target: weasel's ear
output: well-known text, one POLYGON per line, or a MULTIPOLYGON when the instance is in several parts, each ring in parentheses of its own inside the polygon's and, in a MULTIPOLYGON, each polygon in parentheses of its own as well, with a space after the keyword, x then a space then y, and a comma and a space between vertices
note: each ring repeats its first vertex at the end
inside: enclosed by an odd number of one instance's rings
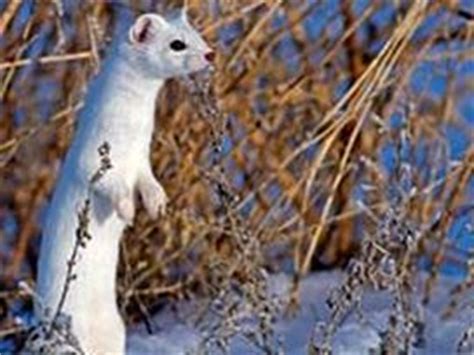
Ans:
POLYGON ((184 7, 180 10, 180 16, 181 20, 183 23, 187 23, 189 22, 188 19, 187 9, 188 8, 184 7))
POLYGON ((138 17, 138 18, 130 29, 129 32, 129 39, 131 43, 137 44, 142 44, 148 42, 155 37, 157 33, 160 28, 166 25, 165 20, 161 16, 154 14, 145 14, 138 17))

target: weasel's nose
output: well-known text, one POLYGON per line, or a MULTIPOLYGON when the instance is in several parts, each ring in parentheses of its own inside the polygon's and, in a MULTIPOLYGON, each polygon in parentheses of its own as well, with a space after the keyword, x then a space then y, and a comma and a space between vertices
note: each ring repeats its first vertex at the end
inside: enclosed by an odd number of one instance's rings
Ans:
POLYGON ((214 51, 210 51, 208 52, 204 55, 205 59, 209 62, 213 62, 215 59, 215 53, 214 51))

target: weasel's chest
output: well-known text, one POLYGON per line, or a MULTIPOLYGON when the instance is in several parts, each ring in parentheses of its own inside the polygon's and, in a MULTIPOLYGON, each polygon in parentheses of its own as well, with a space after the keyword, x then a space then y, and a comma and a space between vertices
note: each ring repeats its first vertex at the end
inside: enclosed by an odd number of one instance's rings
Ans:
POLYGON ((141 150, 150 144, 153 131, 153 112, 149 112, 140 107, 133 109, 129 107, 121 105, 99 113, 86 129, 89 137, 87 144, 101 144, 105 142, 109 143, 112 149, 114 148, 122 150, 124 154, 128 151, 135 154, 137 150, 141 150))
POLYGON ((150 144, 152 137, 152 129, 141 126, 137 127, 132 127, 125 125, 101 125, 103 126, 90 127, 88 131, 84 132, 79 132, 72 148, 71 157, 73 161, 73 165, 77 166, 79 173, 84 172, 88 176, 97 170, 100 165, 102 148, 105 144, 108 147, 107 154, 114 170, 119 172, 123 175, 135 175, 141 165, 149 159, 150 144))

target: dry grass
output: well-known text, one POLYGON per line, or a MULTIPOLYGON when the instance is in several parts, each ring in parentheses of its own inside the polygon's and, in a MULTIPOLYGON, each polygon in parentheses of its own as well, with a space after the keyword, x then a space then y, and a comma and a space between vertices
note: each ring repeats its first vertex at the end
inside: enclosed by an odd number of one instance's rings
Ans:
MULTIPOLYGON (((265 300, 265 272, 283 269, 295 273, 295 302, 300 278, 312 270, 346 265, 351 257, 371 269, 360 282, 378 282, 388 256, 371 252, 374 245, 385 250, 396 265, 392 276, 401 294, 421 261, 428 265, 431 275, 426 284, 425 302, 442 267, 454 267, 470 276, 460 286, 447 313, 456 311, 456 298, 473 285, 471 272, 467 272, 472 253, 457 243, 472 235, 473 205, 474 134, 471 110, 461 110, 474 92, 472 11, 453 1, 371 1, 362 9, 349 1, 202 1, 188 0, 195 23, 219 52, 213 77, 207 81, 171 81, 160 96, 152 154, 153 166, 172 201, 166 217, 152 222, 141 212, 123 242, 118 294, 123 315, 129 323, 145 320, 164 303, 197 295, 215 297, 237 312, 242 306, 254 316, 264 313, 257 321, 265 335, 254 342, 265 352, 275 345, 267 317, 280 307, 265 300), (403 253, 391 238, 404 233, 382 226, 390 217, 418 235, 403 253), (235 300, 235 284, 244 299, 235 300), (210 8, 211 2, 220 4, 214 15, 210 8)), ((17 334, 11 307, 30 307, 29 297, 15 288, 19 279, 34 279, 39 233, 38 224, 55 180, 59 163, 67 149, 87 82, 97 69, 100 58, 117 18, 118 1, 63 1, 33 1, 0 1, 0 226, 0 335, 17 334)), ((180 1, 133 1, 128 8, 136 12, 153 9, 157 2, 163 10, 182 5, 180 1)), ((212 334, 224 334, 208 341, 224 349, 231 331, 221 324, 212 334)), ((222 320, 240 318, 228 309, 222 320)))

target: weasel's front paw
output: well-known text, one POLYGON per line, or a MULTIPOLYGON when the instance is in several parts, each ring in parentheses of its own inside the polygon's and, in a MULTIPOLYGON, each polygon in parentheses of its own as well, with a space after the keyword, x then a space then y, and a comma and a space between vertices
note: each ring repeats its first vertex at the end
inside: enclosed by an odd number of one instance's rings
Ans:
POLYGON ((168 201, 168 198, 161 184, 154 180, 149 180, 146 182, 142 182, 139 186, 140 193, 146 210, 149 215, 152 219, 156 219, 160 215, 165 213, 166 205, 168 201))
POLYGON ((133 222, 135 211, 135 204, 133 191, 121 177, 119 174, 111 173, 104 176, 98 181, 93 184, 93 191, 100 197, 109 201, 111 206, 118 216, 122 220, 130 226, 133 222))
POLYGON ((116 208, 116 210, 120 218, 128 225, 132 225, 135 213, 135 207, 134 203, 133 198, 121 198, 121 199, 117 201, 116 208))

